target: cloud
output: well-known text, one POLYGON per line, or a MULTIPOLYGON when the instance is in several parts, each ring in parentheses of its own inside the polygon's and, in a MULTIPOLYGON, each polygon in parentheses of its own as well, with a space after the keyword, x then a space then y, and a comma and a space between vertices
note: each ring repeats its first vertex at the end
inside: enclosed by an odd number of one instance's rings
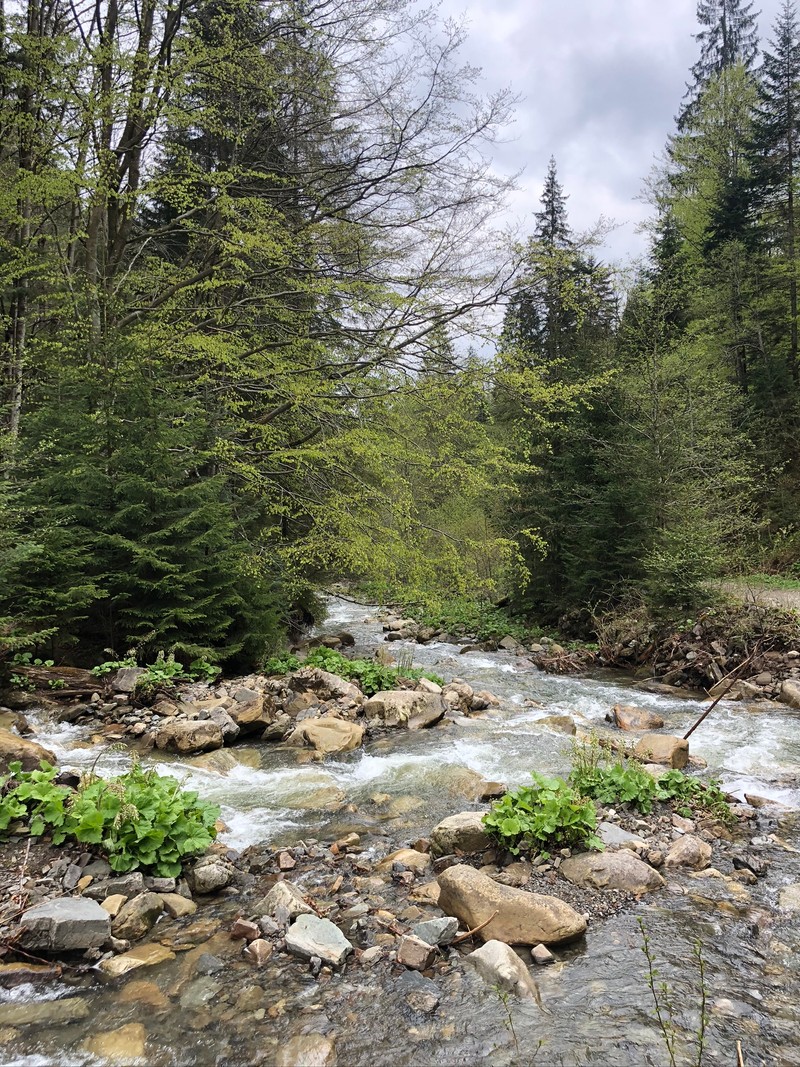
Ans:
MULTIPOLYGON (((511 197, 509 217, 530 231, 550 155, 555 155, 560 179, 569 197, 570 220, 575 230, 589 229, 600 215, 611 216, 623 225, 608 238, 606 256, 612 260, 644 253, 646 240, 635 229, 648 215, 650 209, 636 199, 652 166, 672 131, 691 66, 697 57, 695 0, 524 0, 443 0, 441 11, 446 16, 466 15, 469 36, 463 49, 466 60, 482 68, 486 89, 508 85, 523 97, 508 141, 496 147, 495 164, 506 175, 524 168, 519 191, 511 197)), ((781 0, 764 0, 761 20, 762 39, 768 38, 781 0)))

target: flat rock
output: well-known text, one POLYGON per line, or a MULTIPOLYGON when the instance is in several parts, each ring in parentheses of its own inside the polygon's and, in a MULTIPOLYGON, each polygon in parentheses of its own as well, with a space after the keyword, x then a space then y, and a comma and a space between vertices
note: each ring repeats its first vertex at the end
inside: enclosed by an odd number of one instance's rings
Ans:
POLYGON ((114 1064, 126 1067, 135 1061, 143 1059, 145 1052, 146 1030, 142 1023, 129 1023, 115 1030, 96 1034, 85 1041, 82 1046, 86 1051, 102 1060, 106 1064, 114 1064))
POLYGON ((287 738, 287 744, 294 746, 312 746, 318 754, 325 755, 354 750, 362 745, 364 729, 361 725, 331 716, 302 720, 287 738))
POLYGON ((111 932, 111 921, 108 912, 94 900, 78 897, 63 897, 41 904, 25 912, 20 921, 24 929, 23 944, 28 948, 37 948, 52 951, 69 951, 100 947, 108 940, 111 932))
POLYGON ((577 729, 576 723, 570 715, 551 715, 536 720, 535 726, 544 726, 556 732, 565 734, 569 736, 575 736, 577 729))
POLYGON ((619 728, 625 731, 648 731, 660 729, 664 726, 664 719, 655 712, 632 705, 615 704, 611 712, 611 720, 619 728))
POLYGON ((800 913, 800 883, 796 883, 787 886, 781 889, 779 897, 779 906, 783 909, 795 913, 800 913))
POLYGON ((533 979, 524 963, 509 945, 498 940, 489 940, 480 948, 470 954, 465 961, 476 969, 478 973, 488 985, 512 994, 522 1000, 535 999, 537 995, 536 987, 533 979))
POLYGON ((91 1012, 88 1003, 84 998, 74 997, 48 1001, 0 1003, 0 1026, 23 1026, 27 1025, 48 1026, 63 1025, 88 1018, 91 1012))
POLYGON ((427 870, 430 865, 430 856, 412 849, 401 849, 392 853, 383 859, 376 867, 376 871, 390 870, 395 863, 399 863, 406 867, 419 873, 427 870))
POLYGON ((561 874, 575 885, 604 890, 617 890, 638 895, 664 887, 664 879, 653 868, 629 851, 615 851, 598 853, 585 853, 563 860, 560 867, 561 874))
POLYGON ((432 965, 436 957, 436 947, 412 934, 401 937, 397 950, 397 962, 413 970, 424 971, 432 965))
POLYGON ((682 769, 686 767, 689 757, 689 746, 688 741, 668 734, 648 733, 640 738, 635 747, 634 751, 637 756, 656 764, 665 764, 674 769, 682 769))
POLYGON ((277 1052, 274 1061, 275 1067, 335 1067, 337 1061, 334 1040, 319 1033, 311 1033, 290 1038, 277 1052))
POLYGON ((434 725, 443 718, 447 707, 441 695, 422 691, 397 690, 378 692, 364 704, 364 713, 368 719, 377 720, 383 727, 403 727, 413 731, 434 725))
POLYGON ((482 822, 483 812, 468 811, 459 813, 444 819, 431 832, 430 841, 431 853, 436 856, 449 855, 457 850, 463 853, 475 852, 488 848, 491 842, 488 834, 482 822))
POLYGON ((685 834, 671 844, 667 852, 664 862, 664 867, 689 867, 695 870, 701 870, 709 866, 712 854, 712 849, 710 844, 691 834, 685 834))
POLYGON ((613 823, 603 821, 598 824, 597 835, 607 847, 624 846, 641 846, 645 845, 644 839, 632 833, 613 823))
POLYGON ((554 897, 530 893, 500 884, 465 864, 450 867, 438 876, 440 892, 438 905, 445 913, 456 917, 470 930, 491 919, 478 935, 483 941, 497 940, 508 944, 533 945, 540 944, 557 944, 575 939, 586 931, 586 920, 569 905, 554 897))
POLYGON ((137 947, 125 953, 101 961, 97 968, 108 978, 118 978, 135 969, 159 964, 175 958, 175 953, 160 944, 148 943, 137 947))
POLYGON ((353 951, 353 946, 342 933, 331 921, 312 914, 301 914, 286 933, 286 950, 292 954, 308 960, 315 956, 335 967, 341 965, 348 954, 353 951))
POLYGON ((176 893, 166 893, 161 895, 165 912, 172 918, 182 918, 194 914, 197 910, 197 904, 192 900, 176 893))

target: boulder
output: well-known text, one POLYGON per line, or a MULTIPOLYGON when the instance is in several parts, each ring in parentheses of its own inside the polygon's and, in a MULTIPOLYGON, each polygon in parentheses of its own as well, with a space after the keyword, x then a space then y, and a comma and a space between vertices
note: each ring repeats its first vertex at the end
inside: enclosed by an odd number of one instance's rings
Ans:
POLYGON ((637 835, 632 833, 613 823, 603 821, 598 824, 597 835, 607 847, 631 847, 636 852, 637 847, 646 845, 644 839, 637 835))
POLYGON ((664 862, 664 867, 689 867, 695 870, 702 870, 709 866, 712 854, 712 849, 710 844, 691 834, 685 834, 671 844, 667 852, 664 862))
POLYGON ((433 829, 430 838, 430 846, 432 854, 437 856, 450 855, 456 852, 469 853, 480 851, 490 846, 490 838, 482 822, 483 812, 465 811, 446 818, 433 829))
POLYGON ((109 914, 95 901, 83 898, 64 897, 55 899, 29 909, 22 915, 21 924, 24 931, 22 941, 27 949, 42 949, 55 952, 82 950, 99 947, 107 942, 111 931, 109 914))
POLYGON ((105 1064, 123 1067, 142 1060, 145 1054, 146 1029, 142 1023, 128 1023, 112 1031, 100 1032, 87 1039, 83 1044, 82 1048, 105 1064))
POLYGON ((416 689, 421 692, 425 692, 437 695, 441 695, 442 691, 442 686, 428 678, 422 677, 417 683, 416 689))
POLYGON ((125 903, 119 911, 112 924, 112 932, 116 938, 131 941, 136 941, 143 937, 155 924, 163 912, 163 901, 161 895, 151 892, 147 892, 138 895, 125 903))
POLYGON ((656 713, 636 706, 616 704, 612 709, 610 717, 612 722, 619 728, 625 731, 648 731, 660 729, 664 726, 664 719, 656 713))
POLYGON ((364 713, 368 719, 377 720, 383 727, 404 727, 410 730, 418 730, 435 724, 443 718, 446 708, 443 698, 438 694, 421 691, 400 690, 378 692, 364 704, 364 713))
POLYGON ((252 910, 253 914, 259 917, 265 915, 273 917, 280 911, 284 912, 291 920, 302 914, 313 914, 313 910, 306 902, 300 889, 290 881, 279 881, 271 888, 267 894, 252 910))
POLYGON ((305 667, 293 674, 289 680, 289 687, 296 692, 312 691, 321 701, 336 700, 341 700, 359 704, 363 702, 364 696, 360 689, 352 683, 338 676, 320 669, 311 667, 305 667))
POLYGON ((787 679, 782 682, 780 690, 780 700, 785 704, 796 709, 800 709, 800 682, 787 679))
POLYGON ((275 716, 276 708, 274 698, 269 694, 261 692, 256 692, 253 698, 251 690, 240 690, 231 706, 227 708, 227 712, 239 728, 241 737, 263 735, 263 731, 271 724, 275 716), (247 699, 239 699, 240 694, 244 697, 246 693, 247 699))
POLYGON ((534 981, 524 963, 509 945, 499 940, 489 940, 480 948, 474 951, 464 961, 475 967, 478 973, 489 986, 514 995, 519 999, 536 999, 537 993, 534 981))
POLYGON ((51 751, 32 741, 24 739, 7 729, 0 728, 0 770, 7 770, 10 763, 16 761, 20 761, 24 770, 29 771, 38 769, 40 761, 44 760, 53 765, 56 763, 56 757, 51 751))
POLYGON ((215 722, 208 720, 168 720, 155 734, 154 742, 157 749, 182 754, 196 754, 221 748, 223 744, 223 735, 221 727, 215 722))
POLYGON ((115 692, 129 694, 133 693, 140 678, 147 673, 147 669, 139 667, 132 667, 118 669, 111 681, 111 687, 115 692))
POLYGON ((288 930, 285 938, 287 952, 307 960, 317 957, 324 962, 336 967, 342 964, 349 953, 353 951, 353 946, 342 933, 331 921, 312 914, 301 914, 288 930))
POLYGON ((240 728, 236 722, 224 707, 220 706, 203 709, 197 718, 201 721, 209 721, 215 723, 220 727, 223 739, 223 743, 230 743, 236 740, 240 733, 240 728))
POLYGON ((557 944, 575 939, 586 931, 586 920, 569 905, 554 897, 531 893, 499 884, 487 876, 466 865, 456 865, 442 872, 438 878, 440 889, 438 907, 447 914, 455 916, 469 929, 473 929, 490 920, 477 935, 484 941, 497 940, 506 943, 532 946, 542 943, 546 945, 557 944))
POLYGON ((330 715, 301 721, 286 740, 288 744, 294 746, 311 746, 321 755, 350 751, 362 745, 364 730, 362 726, 330 715))
POLYGON ((688 741, 668 734, 647 733, 640 738, 634 749, 635 755, 650 762, 658 764, 665 764, 674 769, 682 769, 686 767, 689 757, 689 746, 688 741))
POLYGON ((636 895, 640 895, 661 888, 665 884, 663 878, 653 868, 629 851, 623 850, 614 852, 586 853, 562 860, 560 868, 561 874, 574 884, 588 888, 618 890, 636 895))

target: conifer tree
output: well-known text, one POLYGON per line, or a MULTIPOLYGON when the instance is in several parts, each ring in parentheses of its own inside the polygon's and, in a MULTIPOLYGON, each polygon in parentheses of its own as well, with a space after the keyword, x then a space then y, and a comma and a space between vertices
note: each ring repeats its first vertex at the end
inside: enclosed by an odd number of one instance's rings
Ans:
POLYGON ((712 78, 739 63, 749 72, 753 70, 758 52, 757 12, 753 12, 753 0, 697 0, 697 19, 703 29, 694 36, 701 46, 700 56, 691 69, 692 81, 687 87, 684 106, 678 120, 678 126, 681 131, 688 126, 695 114, 699 99, 712 78))

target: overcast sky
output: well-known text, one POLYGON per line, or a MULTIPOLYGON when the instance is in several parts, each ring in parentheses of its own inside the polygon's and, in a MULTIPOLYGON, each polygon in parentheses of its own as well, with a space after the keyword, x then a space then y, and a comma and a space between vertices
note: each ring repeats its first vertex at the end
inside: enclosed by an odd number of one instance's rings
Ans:
MULTIPOLYGON (((612 218, 621 226, 607 238, 603 259, 617 261, 643 253, 645 240, 636 227, 650 212, 637 198, 655 159, 661 154, 684 92, 690 68, 698 56, 696 0, 442 0, 442 14, 466 14, 469 35, 464 57, 482 69, 486 89, 509 85, 525 99, 518 105, 509 143, 496 146, 495 165, 505 173, 525 168, 511 203, 512 216, 528 232, 531 228, 550 154, 556 157, 560 181, 569 197, 568 208, 573 230, 590 229, 601 215, 612 218)), ((762 0, 759 19, 762 42, 772 36, 772 27, 782 0, 762 0)))

